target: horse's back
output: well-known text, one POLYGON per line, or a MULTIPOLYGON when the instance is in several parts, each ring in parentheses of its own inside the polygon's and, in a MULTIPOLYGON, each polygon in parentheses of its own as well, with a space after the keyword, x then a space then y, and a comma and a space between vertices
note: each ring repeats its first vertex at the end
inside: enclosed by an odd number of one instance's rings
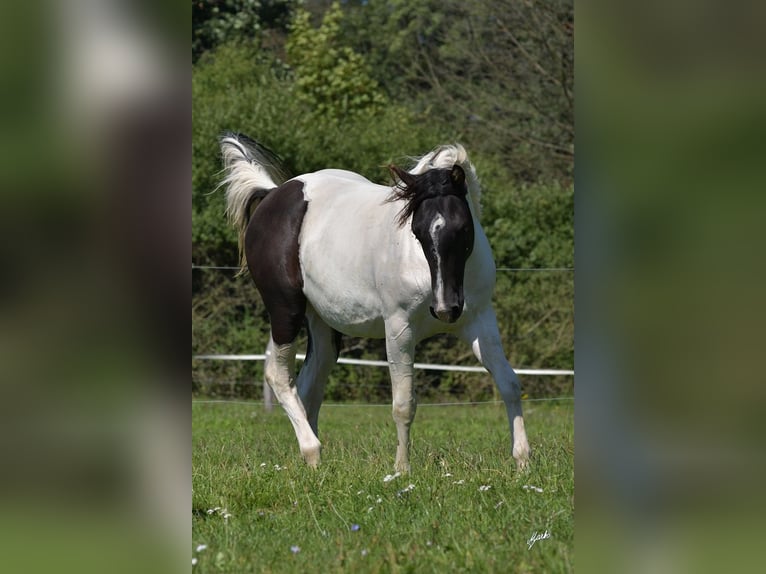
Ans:
POLYGON ((364 183, 374 185, 371 181, 358 173, 346 170, 329 168, 331 169, 325 169, 298 177, 298 179, 307 179, 319 181, 325 179, 330 180, 335 179, 339 179, 350 182, 364 183))
POLYGON ((354 172, 335 169, 328 169, 299 176, 297 179, 304 183, 303 193, 305 198, 309 203, 307 218, 304 224, 302 243, 316 240, 325 243, 329 239, 335 238, 344 244, 346 250, 354 247, 348 244, 349 239, 363 240, 370 236, 375 236, 379 233, 388 234, 391 228, 387 223, 392 205, 386 202, 391 192, 391 188, 374 183, 354 172))
POLYGON ((390 192, 391 188, 374 183, 358 173, 339 169, 326 169, 302 175, 295 178, 305 183, 304 194, 308 201, 338 200, 352 204, 363 202, 372 197, 379 197, 383 200, 390 192))

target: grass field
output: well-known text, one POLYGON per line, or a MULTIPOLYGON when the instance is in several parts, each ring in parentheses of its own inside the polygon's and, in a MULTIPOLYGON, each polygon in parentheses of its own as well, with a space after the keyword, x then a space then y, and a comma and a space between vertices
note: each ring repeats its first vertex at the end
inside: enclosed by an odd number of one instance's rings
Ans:
POLYGON ((574 470, 573 401, 525 402, 525 415, 533 456, 530 471, 519 474, 510 455, 510 442, 506 414, 501 405, 420 407, 413 425, 412 474, 384 480, 393 470, 396 434, 389 408, 359 405, 325 405, 320 416, 320 438, 324 446, 319 470, 307 469, 300 457, 291 424, 278 406, 269 414, 258 403, 193 403, 193 507, 192 552, 195 572, 545 572, 571 572, 574 568, 574 470), (529 544, 535 533, 542 538, 529 544))

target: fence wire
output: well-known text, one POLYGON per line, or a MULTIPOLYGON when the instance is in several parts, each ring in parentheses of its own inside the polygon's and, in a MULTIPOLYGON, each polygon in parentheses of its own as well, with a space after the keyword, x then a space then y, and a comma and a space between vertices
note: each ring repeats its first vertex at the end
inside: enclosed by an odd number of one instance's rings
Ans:
MULTIPOLYGON (((501 272, 574 272, 574 267, 552 267, 530 268, 522 268, 500 267, 495 270, 501 272)), ((208 270, 233 270, 237 271, 241 268, 237 266, 202 265, 198 265, 192 264, 191 269, 208 270)))
MULTIPOLYGON (((229 399, 192 399, 192 405, 197 404, 236 404, 262 407, 267 404, 263 401, 256 401, 229 399)), ((498 405, 504 404, 502 400, 491 400, 489 401, 467 401, 432 403, 418 403, 418 407, 466 406, 483 405, 493 404, 498 405)), ((323 403, 321 407, 384 407, 391 408, 391 403, 323 403)), ((565 396, 562 397, 526 399, 522 399, 522 403, 537 402, 574 401, 574 396, 565 396)))

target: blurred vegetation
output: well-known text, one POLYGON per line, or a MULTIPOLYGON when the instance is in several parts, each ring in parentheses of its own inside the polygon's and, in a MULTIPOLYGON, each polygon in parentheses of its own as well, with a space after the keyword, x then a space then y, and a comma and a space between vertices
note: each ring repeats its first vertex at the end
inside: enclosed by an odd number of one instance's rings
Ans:
MULTIPOLYGON (((245 132, 277 151, 294 174, 330 167, 353 170, 381 183, 388 181, 386 163, 407 164, 407 156, 421 155, 440 143, 459 140, 469 151, 483 185, 483 224, 499 267, 495 306, 506 351, 514 367, 573 368, 574 274, 570 271, 520 271, 516 269, 571 268, 574 263, 573 218, 572 3, 554 1, 519 4, 503 0, 436 3, 430 0, 346 3, 232 0, 217 2, 193 2, 193 265, 237 266, 236 236, 225 220, 222 190, 218 190, 221 166, 217 138, 225 129, 245 132)), ((268 316, 250 279, 227 269, 192 269, 192 353, 263 353, 268 336, 268 316)), ((260 397, 262 363, 194 361, 193 391, 206 395, 260 397)), ((391 397, 386 369, 337 366, 325 394, 329 400, 382 401, 391 397)), ((416 379, 420 398, 486 399, 495 396, 490 376, 421 370, 416 379)), ((417 361, 476 365, 470 350, 449 336, 439 336, 418 345, 417 361)), ((572 393, 572 377, 522 377, 525 392, 532 398, 572 393)), ((380 359, 385 356, 383 342, 344 338, 342 353, 346 357, 380 359)))

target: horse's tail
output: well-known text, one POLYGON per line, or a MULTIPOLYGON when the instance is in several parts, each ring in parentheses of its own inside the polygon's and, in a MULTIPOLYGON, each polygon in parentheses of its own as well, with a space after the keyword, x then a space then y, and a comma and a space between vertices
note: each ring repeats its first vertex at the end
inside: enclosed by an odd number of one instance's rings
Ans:
POLYGON ((417 163, 408 171, 413 174, 421 174, 433 168, 450 168, 457 164, 461 166, 465 172, 470 203, 475 216, 479 219, 481 212, 481 186, 475 168, 471 162, 465 149, 460 143, 442 145, 421 157, 412 159, 417 163))
POLYGON ((244 250, 244 236, 251 213, 254 202, 261 199, 289 177, 278 157, 265 146, 243 134, 228 132, 221 136, 220 143, 223 159, 225 176, 221 185, 226 187, 226 216, 237 231, 238 237, 241 273, 245 271, 247 266, 244 250))

